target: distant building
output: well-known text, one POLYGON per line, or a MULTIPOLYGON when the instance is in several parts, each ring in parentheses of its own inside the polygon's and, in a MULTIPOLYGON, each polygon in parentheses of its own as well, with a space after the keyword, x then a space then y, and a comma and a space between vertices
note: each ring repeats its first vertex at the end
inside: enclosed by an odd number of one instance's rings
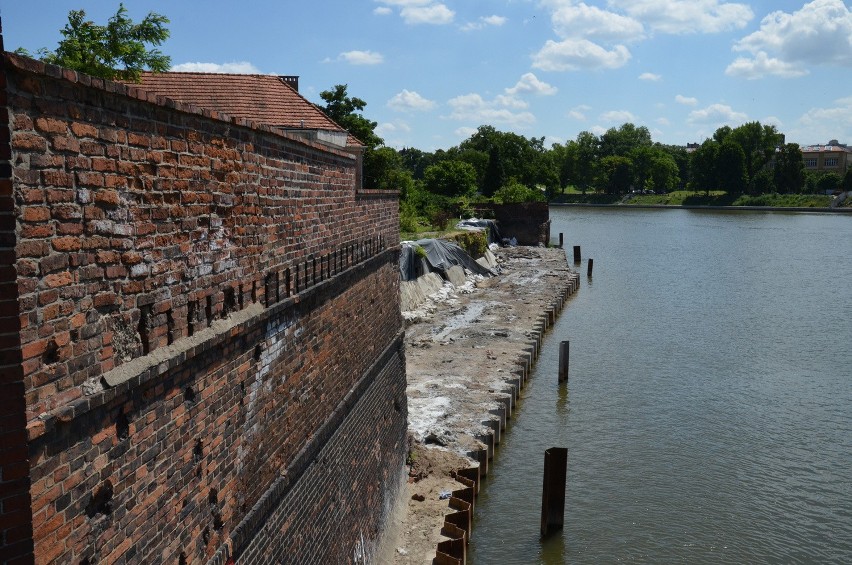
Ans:
POLYGON ((819 172, 835 172, 843 176, 852 165, 852 148, 845 144, 841 144, 836 140, 831 140, 828 144, 805 146, 801 147, 805 170, 819 172))

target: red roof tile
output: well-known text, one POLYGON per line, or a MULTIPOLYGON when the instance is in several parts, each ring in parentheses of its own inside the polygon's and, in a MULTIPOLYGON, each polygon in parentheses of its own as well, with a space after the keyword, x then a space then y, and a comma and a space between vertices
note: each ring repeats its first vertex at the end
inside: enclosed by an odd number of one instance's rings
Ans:
MULTIPOLYGON (((261 75, 179 72, 153 73, 143 71, 138 87, 178 101, 221 112, 233 117, 244 118, 271 126, 289 129, 324 130, 341 132, 345 130, 309 101, 303 97, 280 77, 272 75, 261 75)), ((346 145, 363 146, 361 142, 349 133, 346 145)))

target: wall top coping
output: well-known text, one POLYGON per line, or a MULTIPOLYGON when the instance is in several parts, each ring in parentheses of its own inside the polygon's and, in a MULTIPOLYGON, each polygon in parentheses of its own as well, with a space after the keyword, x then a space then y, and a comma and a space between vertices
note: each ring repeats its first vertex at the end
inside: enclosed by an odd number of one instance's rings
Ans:
POLYGON ((356 157, 352 152, 336 149, 293 134, 285 133, 282 129, 244 118, 233 117, 224 113, 175 100, 161 95, 157 95, 140 87, 99 78, 10 52, 1 52, 3 67, 11 67, 19 71, 65 81, 86 87, 130 98, 171 110, 194 115, 269 134, 327 153, 355 161, 356 157))

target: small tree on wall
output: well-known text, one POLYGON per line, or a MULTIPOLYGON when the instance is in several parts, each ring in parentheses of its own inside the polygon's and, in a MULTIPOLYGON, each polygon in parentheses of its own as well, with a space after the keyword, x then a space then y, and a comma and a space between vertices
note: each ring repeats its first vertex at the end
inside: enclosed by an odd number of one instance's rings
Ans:
MULTIPOLYGON (((85 10, 71 10, 68 15, 68 23, 61 32, 63 38, 54 52, 44 48, 38 50, 35 56, 46 62, 110 80, 123 80, 139 82, 142 70, 149 69, 156 72, 166 72, 171 66, 171 58, 155 48, 147 49, 146 44, 158 46, 171 35, 164 25, 169 23, 169 19, 153 12, 149 13, 142 22, 136 24, 128 17, 126 8, 121 3, 116 13, 104 27, 87 20, 85 10)), ((33 55, 20 47, 15 53, 27 56, 33 55)))

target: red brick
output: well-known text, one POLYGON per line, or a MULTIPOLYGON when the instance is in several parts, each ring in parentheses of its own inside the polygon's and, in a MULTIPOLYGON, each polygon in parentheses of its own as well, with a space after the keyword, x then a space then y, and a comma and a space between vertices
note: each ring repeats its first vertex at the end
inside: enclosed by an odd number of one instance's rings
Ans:
POLYGON ((39 117, 35 119, 34 125, 37 130, 47 133, 67 133, 67 126, 64 121, 47 117, 39 117))

